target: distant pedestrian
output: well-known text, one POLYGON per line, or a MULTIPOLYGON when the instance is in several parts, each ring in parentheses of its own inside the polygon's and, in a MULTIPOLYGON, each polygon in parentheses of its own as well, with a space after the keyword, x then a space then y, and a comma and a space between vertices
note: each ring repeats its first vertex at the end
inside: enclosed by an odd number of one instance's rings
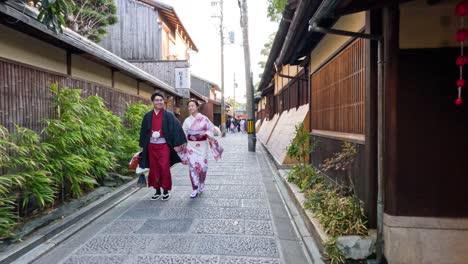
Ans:
POLYGON ((230 121, 230 125, 229 129, 231 133, 235 133, 236 125, 235 119, 233 118, 232 117, 230 121))
MULTIPOLYGON (((206 176, 208 168, 208 152, 211 147, 217 147, 217 141, 213 138, 213 134, 216 128, 208 118, 199 112, 199 103, 195 100, 189 100, 187 105, 190 116, 185 119, 182 126, 188 140, 185 152, 186 158, 189 168, 189 174, 193 190, 190 196, 191 198, 195 198, 198 194, 198 193, 204 193, 206 176)), ((215 159, 220 159, 222 152, 220 153, 213 151, 215 159)))
POLYGON ((154 93, 151 97, 154 109, 144 115, 141 127, 139 145, 143 148, 141 160, 139 164, 141 168, 149 168, 148 185, 152 187, 156 190, 155 194, 150 199, 157 200, 162 197, 164 201, 170 199, 170 191, 172 187, 172 182, 170 168, 172 165, 181 161, 177 153, 181 147, 185 145, 187 141, 179 121, 172 112, 164 110, 164 98, 162 94, 158 93, 154 93))
POLYGON ((240 129, 241 133, 245 134, 243 133, 247 132, 245 130, 245 119, 241 119, 240 122, 240 129))

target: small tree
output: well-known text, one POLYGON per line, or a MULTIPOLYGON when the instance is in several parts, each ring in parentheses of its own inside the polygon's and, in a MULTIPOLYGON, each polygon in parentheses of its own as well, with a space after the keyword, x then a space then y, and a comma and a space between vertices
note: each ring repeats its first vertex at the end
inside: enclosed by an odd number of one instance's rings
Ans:
POLYGON ((97 43, 99 43, 107 33, 106 27, 115 24, 118 20, 116 15, 117 9, 113 0, 97 0, 93 1, 87 0, 73 0, 74 4, 70 10, 66 23, 68 27, 83 36, 97 43))
POLYGON ((352 178, 350 167, 357 153, 356 147, 352 142, 344 141, 342 145, 342 152, 334 153, 333 157, 324 160, 323 165, 322 163, 321 168, 325 171, 331 170, 346 171, 350 186, 349 188, 353 194, 354 192, 354 182, 352 178))
POLYGON ((301 162, 301 166, 305 167, 308 163, 307 158, 308 154, 314 151, 317 146, 317 141, 310 142, 309 138, 310 136, 308 131, 304 128, 304 124, 301 122, 295 126, 295 132, 296 134, 294 138, 291 142, 287 150, 287 154, 288 156, 297 160, 301 162))
POLYGON ((287 0, 268 0, 267 15, 270 19, 271 21, 275 21, 277 22, 281 19, 282 15, 283 10, 284 11, 287 0))
POLYGON ((72 3, 66 0, 33 0, 30 4, 35 7, 38 8, 39 12, 37 19, 44 24, 51 28, 56 32, 62 32, 61 26, 65 26, 66 24, 65 20, 69 12, 70 6, 72 3))

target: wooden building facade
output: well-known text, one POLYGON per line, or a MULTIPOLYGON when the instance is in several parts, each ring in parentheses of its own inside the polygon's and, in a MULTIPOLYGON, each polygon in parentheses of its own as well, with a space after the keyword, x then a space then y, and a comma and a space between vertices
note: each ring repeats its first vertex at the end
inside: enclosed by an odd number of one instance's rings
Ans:
POLYGON ((123 114, 126 104, 139 101, 149 103, 151 94, 155 91, 174 97, 179 96, 174 89, 160 80, 154 77, 69 30, 64 28, 64 34, 56 34, 35 19, 36 14, 30 9, 15 2, 0 3, 0 79, 0 124, 12 131, 15 124, 39 131, 43 128, 42 119, 54 117, 55 113, 49 88, 50 84, 57 83, 60 87, 79 88, 83 90, 83 96, 92 95, 99 95, 104 99, 106 106, 115 113, 119 115, 123 114), (8 23, 14 19, 17 23, 8 23))
MULTIPOLYGON (((282 74, 276 70, 287 65, 302 65, 307 68, 311 140, 319 140, 319 147, 310 157, 310 163, 319 168, 323 161, 341 150, 341 145, 345 140, 355 143, 357 154, 350 169, 358 197, 363 201, 371 229, 381 224, 383 228, 384 254, 389 263, 464 263, 468 257, 465 245, 468 239, 468 201, 463 188, 468 184, 468 166, 464 161, 468 145, 467 104, 455 105, 457 90, 456 83, 460 72, 455 62, 460 53, 460 44, 455 41, 455 34, 460 26, 460 17, 456 16, 454 11, 458 1, 353 1, 326 1, 304 0, 300 1, 288 1, 283 19, 290 7, 295 14, 290 24, 278 30, 276 49, 274 42, 260 87, 263 97, 259 102, 264 120, 273 118, 267 114, 283 108, 277 105, 279 95, 271 92, 270 82, 282 74), (382 38, 382 57, 378 60, 378 41, 337 34, 329 29, 357 33, 366 33, 382 38), (383 213, 377 211, 378 185, 379 176, 382 181, 383 213), (378 75, 379 61, 383 63, 383 75, 378 75), (383 83, 382 94, 378 96, 379 80, 383 83), (379 166, 378 157, 380 149, 383 161, 379 166), (381 105, 383 114, 379 119, 378 110, 381 105), (382 221, 378 223, 378 213, 382 221)), ((345 173, 326 172, 331 181, 347 183, 345 173)), ((278 129, 273 126, 266 126, 271 130, 278 129)))

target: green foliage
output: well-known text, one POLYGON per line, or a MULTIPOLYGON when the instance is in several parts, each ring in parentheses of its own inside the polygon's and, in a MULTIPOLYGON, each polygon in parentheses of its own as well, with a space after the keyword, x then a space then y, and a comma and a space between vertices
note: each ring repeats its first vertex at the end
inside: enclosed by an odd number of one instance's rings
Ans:
POLYGON ((321 164, 321 168, 325 171, 331 170, 335 170, 346 171, 349 183, 349 186, 344 186, 346 185, 341 186, 343 190, 348 190, 346 191, 350 193, 354 193, 354 183, 351 172, 350 167, 355 158, 357 151, 355 146, 352 142, 344 141, 342 145, 342 151, 333 154, 333 157, 323 160, 325 161, 321 164))
POLYGON ((331 236, 352 235, 366 235, 367 231, 366 222, 367 224, 366 216, 358 198, 355 196, 343 196, 334 188, 325 182, 322 181, 314 186, 306 192, 306 198, 305 207, 311 210, 319 220, 323 226, 326 233, 331 236))
POLYGON ((63 198, 66 194, 75 197, 80 196, 83 192, 96 186, 112 170, 126 170, 128 162, 133 154, 139 149, 138 142, 140 128, 143 115, 150 110, 149 106, 139 103, 132 105, 126 105, 128 109, 124 116, 124 122, 107 109, 101 97, 93 96, 83 99, 79 89, 59 89, 57 85, 52 85, 51 89, 57 111, 57 118, 45 120, 47 125, 44 131, 44 140, 34 131, 16 126, 15 133, 9 133, 6 128, 0 126, 0 171, 7 172, 0 176, 0 239, 13 236, 12 230, 16 227, 18 218, 15 213, 15 209, 26 209, 30 204, 33 209, 42 209, 52 204, 55 200, 60 189, 63 198))
POLYGON ((48 126, 45 130, 46 136, 46 141, 56 147, 55 151, 50 155, 51 158, 49 166, 57 182, 62 186, 66 183, 70 183, 70 191, 72 196, 76 197, 81 195, 83 190, 92 189, 97 183, 97 179, 102 179, 107 171, 111 170, 114 164, 114 160, 113 154, 110 150, 117 138, 121 129, 118 118, 113 117, 111 113, 105 109, 102 99, 92 96, 85 100, 80 97, 81 90, 77 89, 58 89, 58 85, 52 85, 51 89, 54 95, 55 104, 58 111, 58 119, 52 119, 46 120, 48 126))
POLYGON ((33 0, 34 6, 38 8, 39 12, 37 19, 44 24, 51 28, 56 32, 62 32, 61 26, 65 26, 66 24, 65 20, 69 12, 70 7, 71 3, 65 0, 33 0))
POLYGON ((332 158, 325 159, 321 167, 325 171, 327 171, 331 169, 344 171, 349 168, 349 167, 354 160, 355 156, 356 156, 357 152, 355 145, 352 143, 347 141, 343 141, 342 147, 342 151, 334 154, 332 158))
MULTIPOLYGON (((320 222, 324 228, 325 232, 332 237, 326 244, 327 254, 327 260, 331 263, 344 263, 345 259, 342 253, 336 245, 336 237, 346 235, 367 235, 367 219, 363 208, 359 199, 353 193, 346 195, 339 189, 327 183, 322 175, 309 164, 307 164, 307 156, 314 151, 318 143, 315 141, 309 144, 309 134, 304 128, 303 124, 301 123, 296 126, 296 135, 289 146, 287 152, 288 156, 302 162, 300 164, 292 167, 288 175, 288 181, 292 182, 301 188, 305 193, 306 200, 304 204, 305 208, 310 209, 320 222)), ((327 160, 322 167, 328 169, 347 170, 353 161, 356 154, 356 148, 352 143, 344 142, 342 152, 335 154, 333 158, 327 160)))
POLYGON ((340 250, 337 245, 337 237, 331 237, 325 244, 326 253, 325 257, 328 263, 333 264, 344 264, 345 262, 345 258, 343 254, 340 250))
POLYGON ((134 104, 127 104, 127 109, 124 115, 123 122, 123 134, 121 140, 114 148, 116 153, 117 163, 116 171, 121 174, 128 174, 128 163, 131 157, 140 149, 138 139, 139 141, 139 136, 142 119, 145 113, 151 110, 151 107, 146 105, 142 103, 138 103, 134 104))
POLYGON ((269 17, 271 21, 275 21, 277 22, 281 20, 282 16, 282 12, 284 11, 287 0, 268 0, 267 15, 267 17, 269 17))
POLYGON ((293 183, 300 187, 302 191, 304 191, 310 188, 314 185, 322 181, 324 179, 320 175, 311 165, 308 164, 304 166, 293 166, 291 170, 288 173, 288 181, 293 183))
MULTIPOLYGON (((12 235, 11 231, 16 225, 16 217, 14 213, 14 202, 15 198, 11 194, 12 189, 19 185, 19 179, 12 175, 1 175, 0 178, 0 238, 8 237, 12 235)), ((9 136, 8 131, 4 127, 0 125, 0 169, 5 169, 10 160, 9 152, 16 149, 16 146, 9 141, 9 136)))
POLYGON ((10 161, 7 167, 9 175, 18 179, 19 187, 19 197, 22 208, 26 208, 32 198, 35 200, 39 208, 44 208, 54 202, 56 187, 51 177, 51 173, 46 166, 48 163, 48 155, 55 149, 49 144, 41 142, 40 137, 36 132, 29 129, 16 126, 16 133, 10 134, 10 141, 17 146, 10 153, 10 161))
MULTIPOLYGON (((276 32, 273 33, 268 36, 268 40, 264 45, 260 53, 265 59, 265 60, 259 61, 258 64, 262 70, 263 69, 264 69, 266 64, 266 60, 269 56, 276 32)), ((263 70, 262 71, 263 73, 263 70)))
POLYGON ((294 138, 291 142, 287 150, 288 157, 294 158, 302 163, 301 166, 306 166, 308 162, 307 161, 307 156, 317 148, 318 142, 314 140, 311 144, 309 139, 310 137, 309 132, 305 128, 302 122, 295 126, 295 133, 296 133, 294 138))
POLYGON ((82 0, 69 0, 74 2, 66 22, 67 26, 83 36, 97 43, 99 43, 102 39, 108 33, 106 29, 109 26, 118 22, 118 19, 116 15, 117 9, 113 0, 98 0, 94 1, 82 0))

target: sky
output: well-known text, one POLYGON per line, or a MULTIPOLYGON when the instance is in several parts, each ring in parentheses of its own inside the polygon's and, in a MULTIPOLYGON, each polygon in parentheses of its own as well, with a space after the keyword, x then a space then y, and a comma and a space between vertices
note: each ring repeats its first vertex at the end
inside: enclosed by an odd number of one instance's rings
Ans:
MULTIPOLYGON (((219 31, 219 19, 211 17, 215 14, 216 8, 212 7, 211 2, 220 0, 158 0, 174 7, 175 11, 197 47, 199 51, 190 55, 191 69, 191 73, 193 74, 221 85, 221 43, 219 31)), ((224 54, 224 82, 225 98, 234 98, 234 75, 238 86, 235 90, 235 98, 237 102, 245 103, 246 86, 244 62, 242 31, 240 24, 240 10, 236 0, 224 0, 224 33, 225 37, 224 54), (233 31, 235 36, 235 40, 234 44, 230 44, 227 37, 229 31, 233 31)), ((260 81, 259 75, 263 72, 258 65, 258 61, 266 61, 267 58, 261 55, 260 52, 264 45, 268 40, 269 35, 277 31, 278 24, 270 21, 267 17, 267 0, 247 0, 249 25, 249 41, 250 47, 251 69, 253 73, 253 80, 254 84, 260 81)))

